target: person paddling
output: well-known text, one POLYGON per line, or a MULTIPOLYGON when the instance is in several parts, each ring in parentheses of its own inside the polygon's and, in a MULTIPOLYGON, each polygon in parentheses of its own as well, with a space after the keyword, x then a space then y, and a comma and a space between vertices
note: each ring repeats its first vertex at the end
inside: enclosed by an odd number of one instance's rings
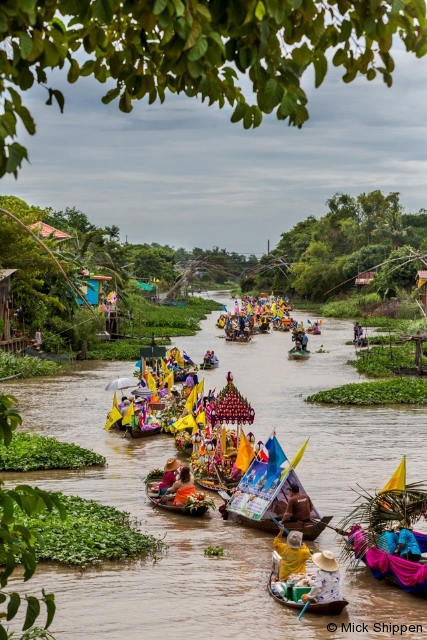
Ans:
POLYGON ((291 574, 306 573, 305 563, 310 557, 310 551, 306 545, 302 544, 303 534, 298 531, 292 531, 288 533, 286 544, 281 539, 285 527, 281 527, 278 535, 273 542, 273 548, 281 557, 279 575, 279 581, 286 581, 291 574))
POLYGON ((310 522, 311 518, 311 513, 314 507, 311 500, 307 494, 301 493, 298 484, 290 484, 290 492, 291 496, 288 502, 286 511, 281 519, 281 523, 286 521, 295 522, 310 522))

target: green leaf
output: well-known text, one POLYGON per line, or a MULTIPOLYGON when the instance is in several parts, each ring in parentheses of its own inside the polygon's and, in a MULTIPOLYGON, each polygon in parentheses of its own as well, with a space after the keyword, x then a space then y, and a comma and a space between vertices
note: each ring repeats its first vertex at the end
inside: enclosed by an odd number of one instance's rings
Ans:
MULTIPOLYGON (((27 150, 17 142, 12 143, 14 144, 7 145, 8 149, 8 157, 6 165, 6 173, 14 173, 18 167, 20 167, 23 159, 28 159, 27 150)), ((6 437, 5 433, 5 444, 8 444, 8 440, 10 442, 12 435, 10 433, 10 439, 6 437)))
POLYGON ((405 0, 393 0, 392 9, 392 14, 394 14, 398 13, 404 9, 405 5, 405 0))
POLYGON ((10 598, 7 609, 7 621, 8 621, 12 620, 15 616, 17 612, 21 602, 21 599, 19 594, 15 592, 14 592, 10 594, 10 598))
POLYGON ((348 58, 347 53, 344 49, 340 48, 341 49, 338 49, 334 55, 333 60, 333 64, 334 66, 338 66, 342 65, 346 63, 348 58))
POLYGON ((262 0, 259 0, 256 6, 255 10, 255 14, 256 18, 261 22, 266 13, 266 9, 264 4, 262 0))
POLYGON ((289 115, 294 111, 297 104, 297 96, 293 93, 287 90, 281 102, 280 111, 285 117, 289 115))
POLYGON ((313 63, 315 70, 315 88, 319 87, 322 83, 326 75, 327 71, 327 60, 325 56, 322 52, 318 52, 317 57, 314 58, 313 63))
POLYGON ((119 104, 119 108, 122 112, 126 113, 130 113, 132 111, 133 107, 131 102, 131 98, 126 88, 121 95, 120 98, 119 104))
POLYGON ((208 44, 206 38, 200 38, 196 43, 191 49, 188 55, 188 60, 192 61, 196 61, 200 59, 204 55, 208 48, 208 44))
POLYGON ((368 68, 367 75, 366 73, 368 81, 371 81, 375 79, 376 75, 376 71, 372 68, 370 68, 369 70, 368 68))
POLYGON ((83 65, 80 70, 80 76, 81 76, 85 77, 90 75, 93 71, 95 62, 93 61, 95 60, 87 60, 83 65))
POLYGON ((31 627, 32 627, 35 621, 40 613, 40 603, 38 599, 33 596, 26 596, 27 606, 26 616, 22 630, 25 631, 31 627))
POLYGON ((31 37, 25 32, 21 31, 17 33, 20 43, 20 49, 21 55, 23 59, 27 59, 30 55, 32 51, 33 47, 33 41, 31 37))
POLYGON ((156 16, 160 15, 163 12, 167 5, 167 0, 155 0, 155 1, 152 13, 156 16))
POLYGON ((30 113, 26 107, 21 106, 17 108, 16 107, 16 111, 24 125, 26 129, 30 135, 34 135, 36 131, 35 123, 30 113))
POLYGON ((253 115, 252 111, 249 107, 245 112, 243 120, 243 124, 245 130, 251 128, 253 119, 253 115))
POLYGON ((67 77, 69 83, 75 83, 78 79, 80 75, 80 67, 78 62, 74 59, 72 59, 70 63, 70 66, 67 77))
POLYGON ((93 15, 100 23, 107 24, 111 23, 114 13, 114 0, 96 0, 93 4, 93 15))
POLYGON ((44 40, 44 58, 46 66, 54 68, 58 63, 60 58, 58 50, 54 43, 48 40, 44 40))
POLYGON ((194 19, 191 29, 190 33, 184 47, 184 50, 188 49, 193 47, 202 34, 202 28, 199 22, 195 20, 194 19))
POLYGON ((264 111, 270 112, 280 103, 283 96, 284 90, 283 86, 273 78, 270 78, 266 84, 262 96, 262 107, 264 111))
POLYGON ((253 117, 253 128, 256 128, 261 125, 263 117, 262 113, 258 106, 254 105, 250 108, 252 109, 253 117))
POLYGON ((54 89, 53 88, 52 93, 56 100, 60 109, 61 113, 63 113, 64 109, 65 99, 61 91, 54 89))
POLYGON ((118 97, 120 93, 120 91, 119 87, 115 87, 117 88, 111 89, 102 97, 102 100, 103 104, 108 104, 118 97))
POLYGON ((9 635, 2 624, 0 624, 0 640, 9 640, 10 636, 9 635))
POLYGON ((236 123, 240 121, 244 117, 247 107, 246 103, 242 102, 238 102, 236 107, 231 117, 231 121, 232 123, 236 123))
POLYGON ((208 21, 212 21, 212 17, 208 7, 200 3, 199 2, 196 6, 196 12, 208 21))
POLYGON ((56 611, 55 597, 54 594, 45 594, 43 590, 43 600, 46 606, 47 612, 47 620, 45 625, 45 629, 48 629, 52 622, 56 611))

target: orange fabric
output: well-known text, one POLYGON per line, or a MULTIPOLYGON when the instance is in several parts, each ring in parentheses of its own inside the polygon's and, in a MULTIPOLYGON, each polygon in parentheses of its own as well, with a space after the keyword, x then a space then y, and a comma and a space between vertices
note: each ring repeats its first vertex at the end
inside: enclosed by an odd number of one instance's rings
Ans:
POLYGON ((177 489, 175 498, 172 506, 182 506, 190 495, 196 495, 197 493, 196 489, 195 489, 194 485, 190 485, 177 489))

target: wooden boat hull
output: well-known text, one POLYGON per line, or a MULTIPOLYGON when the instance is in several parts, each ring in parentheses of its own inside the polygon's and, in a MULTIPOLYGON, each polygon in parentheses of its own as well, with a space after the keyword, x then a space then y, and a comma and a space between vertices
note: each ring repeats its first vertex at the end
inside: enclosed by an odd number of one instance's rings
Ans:
POLYGON ((321 335, 321 331, 312 331, 312 335, 321 335))
MULTIPOLYGON (((349 603, 345 600, 341 600, 328 603, 311 603, 306 610, 306 613, 318 615, 340 615, 344 609, 349 603)), ((296 602, 286 601, 281 598, 274 593, 271 588, 271 576, 267 585, 267 589, 271 597, 282 606, 292 609, 299 610, 303 609, 304 605, 296 602)))
MULTIPOLYGON (((300 531, 303 535, 303 540, 314 541, 319 536, 326 527, 325 526, 332 520, 333 516, 325 516, 319 522, 311 523, 285 522, 285 525, 288 530, 293 531, 300 531)), ((229 518, 243 525, 272 534, 277 535, 278 531, 278 527, 272 520, 263 520, 257 521, 229 511, 229 518)))
POLYGON ((200 370, 208 370, 216 368, 219 366, 219 362, 218 364, 207 364, 203 363, 199 365, 200 370))
POLYGON ((288 359, 295 360, 307 360, 310 356, 310 351, 294 351, 292 350, 288 352, 288 359))
POLYGON ((152 503, 157 507, 168 511, 172 513, 176 513, 180 515, 194 517, 201 517, 205 515, 208 510, 208 506, 200 507, 192 511, 183 509, 182 507, 179 507, 161 503, 154 495, 150 495, 149 488, 151 483, 146 484, 146 494, 151 503, 152 503))
POLYGON ((235 338, 230 337, 226 336, 226 341, 229 342, 237 343, 241 343, 243 344, 248 343, 251 341, 251 337, 239 336, 235 338))
POLYGON ((126 428, 126 432, 130 435, 132 439, 138 439, 150 436, 159 434, 161 431, 161 427, 155 428, 156 429, 146 430, 134 429, 131 427, 127 426, 126 428))
POLYGON ((217 479, 215 484, 209 484, 205 483, 202 479, 197 479, 195 483, 204 489, 209 491, 216 492, 223 490, 234 488, 238 486, 239 482, 235 482, 229 483, 226 482, 222 485, 219 484, 217 479))

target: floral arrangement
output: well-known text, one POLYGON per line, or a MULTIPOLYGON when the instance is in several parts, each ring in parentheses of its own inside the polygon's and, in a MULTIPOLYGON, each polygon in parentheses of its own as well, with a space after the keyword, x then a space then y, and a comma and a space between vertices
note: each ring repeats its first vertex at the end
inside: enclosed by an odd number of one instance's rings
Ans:
POLYGON ((153 480, 162 479, 165 473, 165 471, 161 469, 157 468, 152 470, 151 470, 143 480, 146 484, 151 481, 153 480))
POLYGON ((203 457, 201 457, 197 452, 192 454, 190 464, 191 469, 195 477, 201 478, 208 477, 207 471, 207 467, 203 457))
POLYGON ((183 451, 192 444, 191 438, 191 434, 189 432, 185 431, 180 431, 175 437, 175 445, 178 452, 182 452, 183 451))
POLYGON ((207 409, 207 416, 212 425, 224 423, 251 424, 254 422, 255 412, 247 400, 240 393, 233 383, 233 377, 230 371, 227 375, 227 385, 219 394, 215 400, 207 409))
POLYGON ((216 506, 214 500, 211 498, 207 498, 205 494, 199 493, 195 495, 190 495, 187 499, 182 508, 191 512, 192 512, 202 507, 207 507, 215 510, 216 506))

